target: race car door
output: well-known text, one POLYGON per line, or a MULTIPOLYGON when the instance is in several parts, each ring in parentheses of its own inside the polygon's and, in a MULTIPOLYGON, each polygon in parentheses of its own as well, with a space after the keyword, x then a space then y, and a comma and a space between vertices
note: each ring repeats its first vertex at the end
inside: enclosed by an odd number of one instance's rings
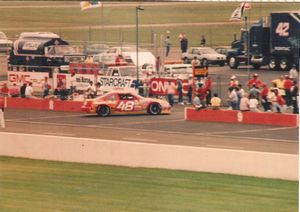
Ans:
POLYGON ((115 110, 118 112, 126 113, 130 114, 131 113, 138 113, 142 111, 142 106, 141 108, 140 100, 137 96, 133 95, 130 93, 121 93, 123 94, 119 94, 119 101, 117 105, 115 110))

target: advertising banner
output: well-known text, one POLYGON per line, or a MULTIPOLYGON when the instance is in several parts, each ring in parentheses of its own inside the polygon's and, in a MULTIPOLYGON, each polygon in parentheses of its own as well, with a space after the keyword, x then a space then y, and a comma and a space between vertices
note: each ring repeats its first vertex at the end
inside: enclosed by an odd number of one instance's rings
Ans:
POLYGON ((122 77, 104 76, 100 76, 99 78, 98 76, 98 81, 96 82, 100 82, 101 86, 104 92, 105 91, 110 91, 114 89, 128 88, 128 89, 133 87, 133 84, 134 78, 130 77, 122 77))
MULTIPOLYGON (((166 89, 168 84, 169 79, 171 82, 171 83, 175 84, 176 87, 177 85, 177 81, 176 79, 166 78, 152 78, 150 82, 150 94, 153 95, 167 95, 166 89)), ((183 88, 183 94, 186 95, 188 91, 188 84, 189 84, 188 80, 181 80, 183 88)), ((178 95, 177 91, 175 95, 178 95)))
POLYGON ((49 83, 51 83, 51 81, 49 78, 49 73, 47 72, 26 72, 12 71, 8 71, 8 85, 11 86, 14 84, 18 85, 16 86, 21 86, 25 83, 33 82, 33 87, 37 90, 42 89, 42 86, 45 80, 45 78, 48 78, 49 83))
POLYGON ((78 90, 82 91, 86 90, 89 85, 89 83, 90 81, 95 82, 97 77, 95 75, 87 74, 76 74, 73 76, 70 74, 55 73, 53 77, 54 87, 55 88, 64 85, 69 89, 71 85, 76 86, 76 90, 78 90))

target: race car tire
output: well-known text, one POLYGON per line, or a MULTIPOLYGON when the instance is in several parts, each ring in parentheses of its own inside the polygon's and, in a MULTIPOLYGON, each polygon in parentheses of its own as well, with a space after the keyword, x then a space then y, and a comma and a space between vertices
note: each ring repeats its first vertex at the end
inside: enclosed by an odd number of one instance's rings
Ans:
POLYGON ((109 116, 111 112, 109 107, 105 105, 101 105, 97 108, 97 112, 98 116, 105 117, 109 116))
POLYGON ((157 103, 151 103, 148 108, 148 113, 151 115, 159 115, 161 112, 161 105, 157 103))

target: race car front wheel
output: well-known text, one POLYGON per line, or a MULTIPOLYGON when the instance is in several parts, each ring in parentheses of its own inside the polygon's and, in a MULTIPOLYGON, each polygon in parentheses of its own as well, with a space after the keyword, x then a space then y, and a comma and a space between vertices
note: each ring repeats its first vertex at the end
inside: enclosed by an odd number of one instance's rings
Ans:
POLYGON ((105 105, 100 105, 102 106, 99 106, 97 110, 97 114, 102 117, 106 117, 110 115, 110 108, 109 107, 105 105))
POLYGON ((160 105, 157 103, 154 103, 150 104, 150 105, 148 109, 148 113, 152 115, 157 115, 161 113, 161 105, 160 105))

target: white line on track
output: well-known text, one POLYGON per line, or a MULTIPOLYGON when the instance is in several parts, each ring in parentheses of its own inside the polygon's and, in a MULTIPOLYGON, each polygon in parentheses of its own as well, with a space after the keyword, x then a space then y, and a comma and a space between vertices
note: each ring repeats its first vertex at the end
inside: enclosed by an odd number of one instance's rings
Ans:
POLYGON ((269 131, 273 131, 289 129, 296 128, 298 127, 278 127, 276 128, 270 128, 264 129, 266 128, 260 129, 254 129, 248 130, 232 131, 223 131, 219 132, 205 133, 197 133, 195 134, 204 135, 208 134, 211 135, 228 134, 243 133, 252 132, 269 131))
POLYGON ((61 136, 67 136, 70 137, 68 136, 73 137, 75 136, 75 134, 61 133, 56 133, 52 132, 54 133, 50 132, 46 132, 42 134, 46 135, 50 135, 61 136))
POLYGON ((205 144, 206 147, 218 148, 223 149, 241 149, 239 150, 244 149, 246 148, 239 146, 228 146, 222 145, 224 146, 220 145, 217 145, 205 144))
POLYGON ((52 116, 36 117, 27 118, 11 119, 6 119, 6 121, 19 121, 34 120, 46 119, 61 118, 75 117, 79 117, 83 115, 78 115, 78 114, 76 115, 72 115, 56 116, 52 116))
MULTIPOLYGON (((65 126, 73 127, 88 128, 94 128, 107 129, 124 130, 137 131, 142 132, 161 133, 170 134, 187 135, 202 136, 224 138, 228 138, 244 140, 246 139, 253 140, 254 140, 275 141, 292 143, 298 142, 298 140, 293 140, 277 139, 267 138, 255 137, 235 136, 218 135, 211 133, 212 134, 206 133, 202 133, 204 134, 198 133, 191 133, 176 131, 168 131, 158 130, 138 129, 134 128, 118 127, 109 126, 101 125, 90 125, 70 124, 63 124, 46 122, 26 121, 11 121, 7 120, 7 122, 15 122, 19 123, 38 124, 46 125, 65 126)), ((277 128, 269 128, 274 130, 277 128)), ((290 127, 290 129, 294 128, 295 127, 290 127)), ((281 129, 283 128, 278 128, 281 129)))
POLYGON ((162 123, 166 123, 175 122, 186 121, 183 119, 171 119, 173 120, 169 120, 157 121, 158 120, 149 121, 133 122, 127 122, 119 123, 105 124, 101 126, 108 126, 123 125, 130 125, 145 124, 149 124, 162 123))
POLYGON ((150 142, 158 142, 158 140, 150 139, 137 138, 129 137, 125 137, 121 139, 124 140, 135 141, 150 142))

